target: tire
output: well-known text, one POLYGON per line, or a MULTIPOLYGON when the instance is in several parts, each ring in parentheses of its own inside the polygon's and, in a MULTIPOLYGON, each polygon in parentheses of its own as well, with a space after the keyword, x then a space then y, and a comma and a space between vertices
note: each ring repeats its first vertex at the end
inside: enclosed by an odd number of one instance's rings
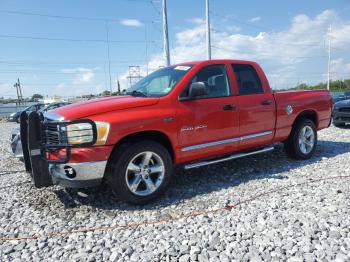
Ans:
POLYGON ((155 199, 164 193, 172 177, 173 169, 172 159, 167 149, 162 145, 153 141, 144 141, 140 142, 130 143, 121 146, 117 149, 111 160, 113 168, 108 180, 110 187, 117 198, 123 201, 134 204, 145 204, 155 199))
POLYGON ((288 139, 284 142, 284 146, 285 150, 289 157, 299 160, 305 160, 310 158, 313 154, 316 148, 317 142, 317 131, 314 122, 308 119, 302 119, 295 123, 288 139))

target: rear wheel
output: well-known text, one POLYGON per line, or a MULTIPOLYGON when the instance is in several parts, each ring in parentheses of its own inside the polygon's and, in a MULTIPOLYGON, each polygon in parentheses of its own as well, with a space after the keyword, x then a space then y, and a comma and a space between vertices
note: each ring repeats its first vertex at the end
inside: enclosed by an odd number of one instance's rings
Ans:
POLYGON ((302 119, 295 124, 287 141, 285 141, 284 146, 286 152, 290 157, 295 159, 302 160, 309 159, 313 154, 315 150, 317 143, 317 131, 314 122, 308 119, 302 119))
POLYGON ((169 153, 165 147, 158 143, 151 141, 143 141, 124 145, 118 150, 119 156, 115 157, 112 164, 114 167, 113 172, 110 178, 110 185, 115 195, 120 199, 127 202, 137 204, 144 204, 160 196, 165 190, 170 181, 172 174, 172 161, 169 153))

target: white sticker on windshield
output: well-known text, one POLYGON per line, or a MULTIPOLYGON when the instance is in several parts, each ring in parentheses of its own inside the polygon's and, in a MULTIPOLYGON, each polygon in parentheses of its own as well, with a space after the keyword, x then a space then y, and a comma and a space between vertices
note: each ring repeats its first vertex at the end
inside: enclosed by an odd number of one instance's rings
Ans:
POLYGON ((192 67, 189 66, 177 66, 173 69, 178 70, 187 71, 188 70, 192 67))

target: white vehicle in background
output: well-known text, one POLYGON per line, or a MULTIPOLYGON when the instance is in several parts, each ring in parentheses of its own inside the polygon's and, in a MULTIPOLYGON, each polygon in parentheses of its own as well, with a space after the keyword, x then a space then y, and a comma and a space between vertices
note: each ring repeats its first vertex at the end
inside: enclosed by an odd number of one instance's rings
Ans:
MULTIPOLYGON (((20 129, 19 127, 12 129, 10 141, 11 146, 11 150, 14 156, 19 159, 22 160, 23 156, 22 146, 20 136, 20 129)), ((45 107, 39 110, 39 112, 43 112, 43 113, 53 109, 67 105, 71 104, 67 102, 55 102, 45 106, 45 107)))
POLYGON ((14 128, 11 133, 10 144, 11 142, 11 150, 14 156, 19 159, 22 160, 23 156, 22 146, 20 136, 20 128, 18 127, 16 128, 14 128))

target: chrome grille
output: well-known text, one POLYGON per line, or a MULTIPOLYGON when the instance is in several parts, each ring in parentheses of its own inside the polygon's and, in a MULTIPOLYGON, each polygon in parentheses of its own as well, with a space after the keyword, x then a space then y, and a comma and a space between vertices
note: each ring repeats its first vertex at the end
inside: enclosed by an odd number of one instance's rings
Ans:
POLYGON ((43 141, 45 144, 52 145, 59 145, 66 144, 67 140, 67 136, 66 133, 63 128, 63 125, 56 121, 48 118, 45 118, 45 119, 42 126, 43 126, 43 141))
POLYGON ((58 129, 58 125, 53 123, 46 123, 44 126, 44 132, 45 142, 52 145, 59 144, 60 142, 60 135, 58 129))

